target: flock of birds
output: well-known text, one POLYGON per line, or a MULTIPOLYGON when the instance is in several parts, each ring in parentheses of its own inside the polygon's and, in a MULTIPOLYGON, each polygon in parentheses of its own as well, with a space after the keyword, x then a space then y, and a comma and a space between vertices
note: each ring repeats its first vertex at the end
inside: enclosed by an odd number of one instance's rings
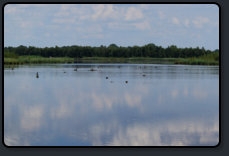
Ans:
MULTIPOLYGON (((39 73, 37 71, 36 76, 36 78, 39 78, 39 73)), ((92 68, 88 71, 96 71, 96 70, 92 68)), ((144 74, 141 76, 145 77, 147 75, 144 74)), ((77 71, 77 68, 75 68, 74 71, 77 71)), ((107 75, 106 78, 107 79, 109 79, 107 75)), ((125 81, 125 83, 128 83, 128 81, 125 81)), ((112 83, 114 81, 109 81, 112 83)), ((66 73, 65 70, 64 73, 66 73)))
MULTIPOLYGON (((39 74, 40 73, 36 72, 36 78, 39 78, 39 74)), ((96 71, 96 70, 92 68, 88 71, 96 71)), ((141 76, 145 77, 147 75, 144 74, 141 76)), ((75 68, 74 71, 77 71, 77 68, 75 68)), ((10 68, 13 70, 14 70, 14 67, 10 68)), ((106 79, 109 79, 107 75, 106 79)), ((128 81, 125 81, 125 83, 128 83, 128 81)), ((112 83, 114 81, 109 81, 112 83)), ((64 73, 66 73, 65 70, 64 73)), ((119 67, 120 69, 120 66, 119 67)))

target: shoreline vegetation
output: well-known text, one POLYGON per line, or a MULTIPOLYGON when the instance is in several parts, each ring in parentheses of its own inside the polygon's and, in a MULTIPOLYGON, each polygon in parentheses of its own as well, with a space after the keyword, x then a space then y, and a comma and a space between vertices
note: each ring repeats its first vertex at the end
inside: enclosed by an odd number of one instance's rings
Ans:
POLYGON ((61 47, 41 48, 20 46, 18 47, 4 47, 4 64, 7 65, 33 64, 50 63, 126 63, 149 64, 154 64, 158 63, 165 64, 177 64, 200 65, 219 65, 219 50, 212 51, 198 48, 178 48, 175 46, 170 46, 166 48, 158 47, 153 44, 149 44, 141 47, 136 46, 132 47, 119 47, 113 44, 107 47, 103 46, 97 47, 89 47, 75 46, 61 47))
POLYGON ((76 59, 67 57, 55 57, 47 58, 39 56, 20 56, 17 58, 10 58, 4 57, 4 64, 7 65, 13 65, 32 64, 51 63, 124 63, 151 64, 157 64, 155 63, 162 64, 178 64, 197 65, 219 65, 219 62, 207 56, 205 56, 198 58, 152 58, 144 57, 140 58, 136 57, 128 58, 116 58, 96 57, 90 57, 80 58, 76 59))

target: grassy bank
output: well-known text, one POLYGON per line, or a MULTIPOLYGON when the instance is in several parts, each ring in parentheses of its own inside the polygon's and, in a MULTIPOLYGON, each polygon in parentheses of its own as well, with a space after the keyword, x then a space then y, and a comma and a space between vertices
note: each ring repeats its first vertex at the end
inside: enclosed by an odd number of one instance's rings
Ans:
POLYGON ((182 64, 197 65, 219 65, 219 62, 214 60, 209 60, 198 58, 192 58, 182 59, 183 58, 179 59, 180 60, 174 62, 174 64, 182 64))
POLYGON ((111 57, 86 57, 80 58, 74 59, 76 58, 62 57, 51 57, 31 56, 19 56, 13 55, 4 57, 4 64, 8 65, 27 64, 51 63, 132 63, 143 64, 141 63, 148 64, 180 64, 201 65, 219 65, 219 60, 218 62, 219 57, 218 53, 213 53, 211 54, 205 55, 200 57, 186 58, 160 58, 140 57, 123 58, 111 57))
POLYGON ((12 58, 10 57, 4 57, 4 64, 9 65, 28 64, 50 63, 125 63, 150 64, 162 63, 167 64, 174 64, 174 62, 180 60, 176 58, 158 58, 138 57, 125 58, 107 57, 88 57, 73 59, 75 58, 59 57, 53 57, 49 58, 38 56, 19 56, 17 57, 12 58))
POLYGON ((81 63, 135 63, 142 64, 140 63, 149 64, 180 64, 199 65, 219 65, 219 57, 218 53, 214 54, 210 54, 199 57, 185 58, 159 58, 141 57, 122 58, 104 57, 87 57, 81 58, 76 60, 76 62, 81 63))
POLYGON ((49 63, 74 63, 74 59, 73 58, 63 57, 52 57, 48 58, 39 56, 19 56, 17 57, 4 57, 4 64, 9 64, 10 66, 10 64, 14 65, 21 64, 32 64, 49 63))
POLYGON ((210 53, 212 54, 204 55, 199 57, 185 58, 180 58, 180 59, 175 61, 174 63, 177 64, 183 64, 198 65, 219 65, 219 53, 210 53))

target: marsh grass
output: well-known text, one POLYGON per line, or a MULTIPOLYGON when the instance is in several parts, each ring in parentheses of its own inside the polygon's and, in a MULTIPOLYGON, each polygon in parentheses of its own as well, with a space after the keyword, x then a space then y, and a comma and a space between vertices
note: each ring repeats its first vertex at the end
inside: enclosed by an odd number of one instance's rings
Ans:
POLYGON ((175 61, 174 63, 177 64, 183 64, 198 65, 219 65, 219 53, 213 53, 205 55, 199 57, 185 58, 181 58, 175 61))
POLYGON ((129 58, 119 57, 120 58, 114 57, 87 57, 79 58, 59 57, 51 57, 31 56, 17 56, 16 54, 10 53, 6 53, 8 54, 4 54, 4 64, 8 65, 29 64, 51 63, 128 63, 143 64, 141 63, 148 64, 154 64, 158 63, 165 64, 180 64, 201 65, 218 65, 219 63, 219 53, 213 53, 205 55, 199 57, 185 58, 160 58, 140 57, 133 57, 129 58))
POLYGON ((17 58, 4 57, 4 64, 32 64, 49 63, 74 63, 74 58, 62 57, 52 57, 48 58, 39 56, 20 56, 17 58))
POLYGON ((143 64, 141 63, 148 64, 157 64, 155 63, 162 64, 181 64, 200 65, 217 65, 219 64, 218 55, 216 54, 211 54, 203 56, 199 57, 185 58, 159 58, 141 57, 122 58, 106 57, 87 57, 81 58, 76 60, 76 62, 81 63, 132 63, 143 64))

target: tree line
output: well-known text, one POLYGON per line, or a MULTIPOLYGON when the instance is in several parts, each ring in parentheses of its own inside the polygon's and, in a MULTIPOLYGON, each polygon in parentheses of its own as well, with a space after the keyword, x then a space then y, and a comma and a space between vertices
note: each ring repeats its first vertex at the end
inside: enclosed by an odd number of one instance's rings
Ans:
POLYGON ((5 47, 4 50, 5 53, 14 53, 19 56, 24 55, 34 55, 46 57, 71 57, 75 58, 88 57, 141 57, 164 58, 178 58, 197 57, 208 54, 214 52, 218 52, 218 49, 217 49, 213 51, 209 50, 205 50, 202 46, 202 48, 197 47, 195 48, 178 48, 177 46, 173 45, 169 46, 165 48, 164 48, 151 43, 143 46, 130 46, 126 47, 118 46, 115 44, 111 44, 108 46, 104 46, 102 45, 98 47, 84 46, 79 46, 75 45, 71 46, 67 46, 57 47, 59 46, 41 48, 30 46, 25 46, 21 45, 17 47, 5 47))

